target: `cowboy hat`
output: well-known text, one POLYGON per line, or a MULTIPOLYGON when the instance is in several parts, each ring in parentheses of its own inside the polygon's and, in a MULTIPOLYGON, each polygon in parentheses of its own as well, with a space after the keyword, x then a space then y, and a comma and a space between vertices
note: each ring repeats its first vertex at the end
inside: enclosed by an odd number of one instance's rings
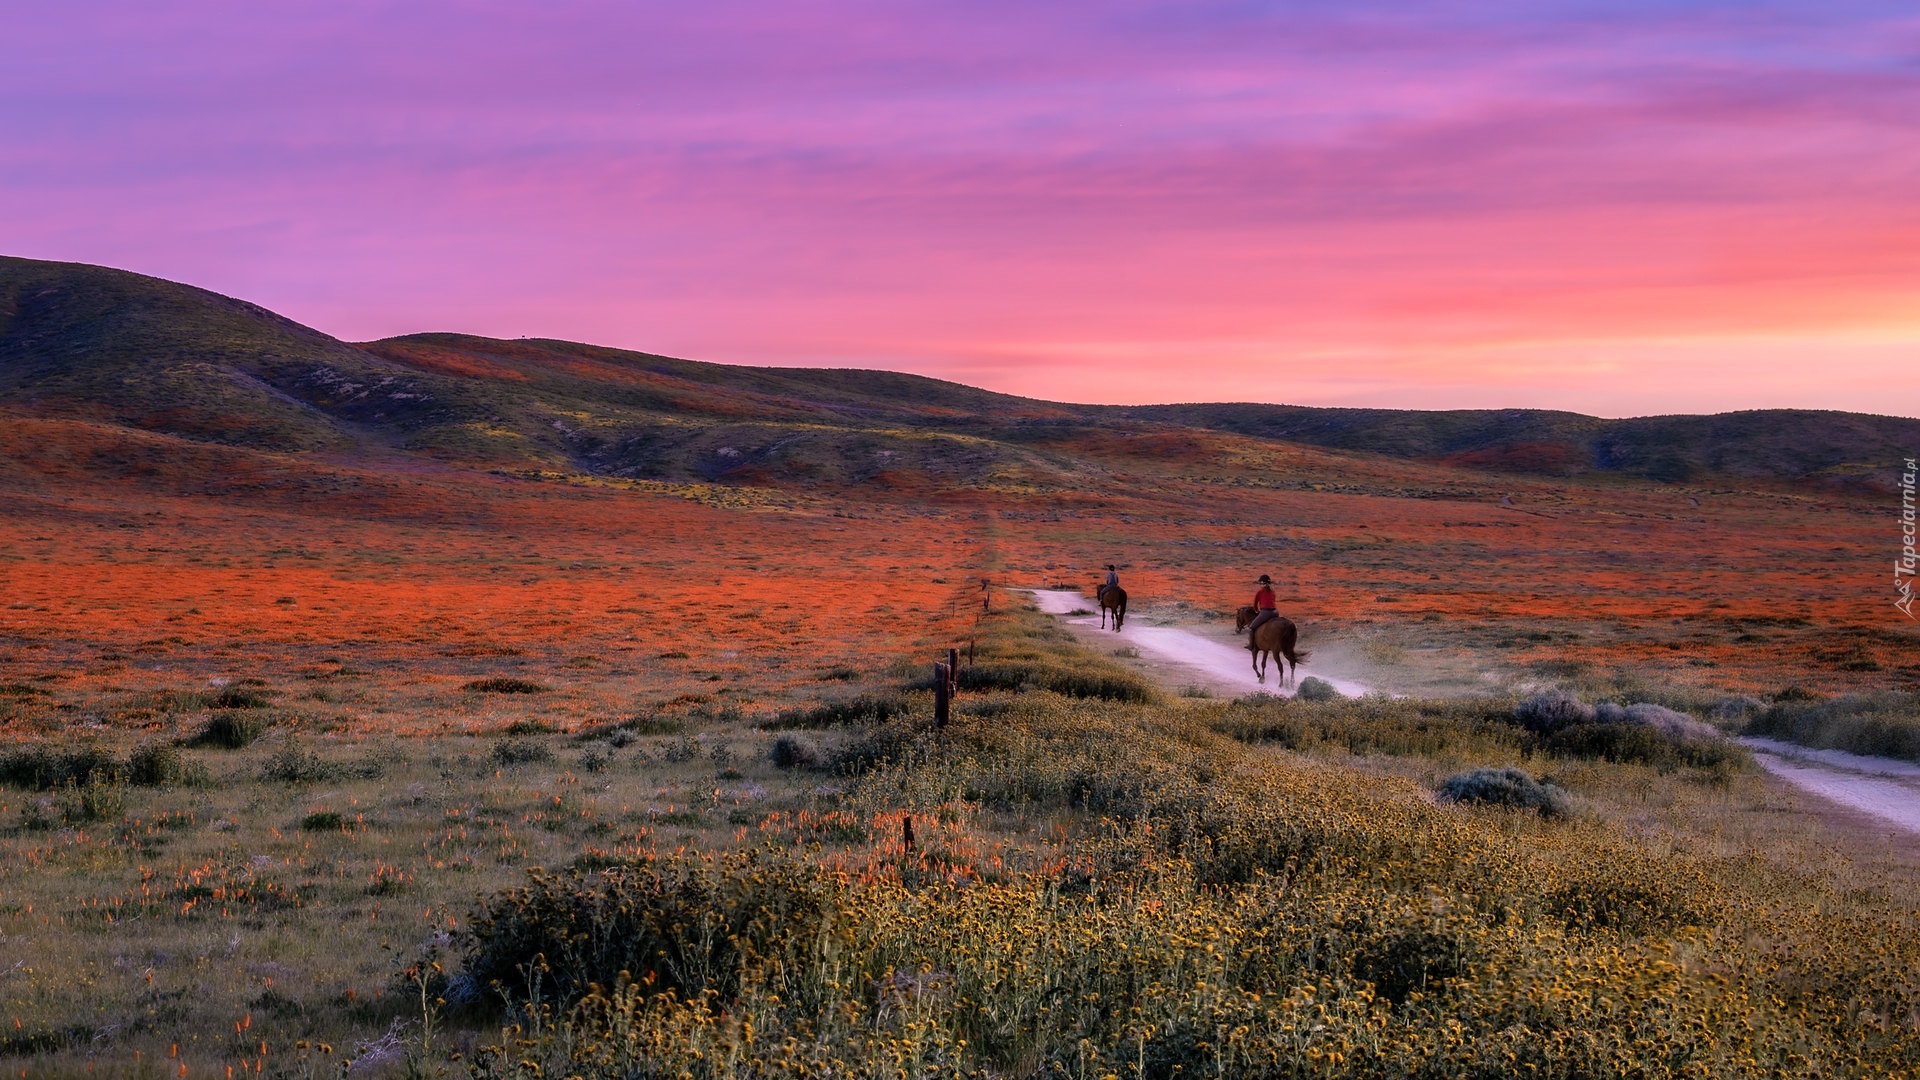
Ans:
POLYGON ((1264 585, 1269 585, 1272 583, 1269 575, 1263 574, 1258 578, 1258 583, 1264 585))

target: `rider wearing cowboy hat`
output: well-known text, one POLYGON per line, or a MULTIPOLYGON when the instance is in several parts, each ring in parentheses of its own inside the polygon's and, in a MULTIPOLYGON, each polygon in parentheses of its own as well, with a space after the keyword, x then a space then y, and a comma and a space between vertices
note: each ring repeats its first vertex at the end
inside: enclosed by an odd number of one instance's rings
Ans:
POLYGON ((1108 572, 1104 584, 1105 588, 1119 587, 1119 580, 1116 568, 1114 564, 1106 564, 1105 568, 1108 572))
POLYGON ((1263 573, 1258 580, 1260 587, 1254 598, 1253 605, 1257 613, 1247 628, 1248 636, 1248 651, 1256 651, 1255 640, 1255 631, 1264 623, 1278 618, 1275 595, 1271 587, 1272 582, 1269 575, 1263 573))

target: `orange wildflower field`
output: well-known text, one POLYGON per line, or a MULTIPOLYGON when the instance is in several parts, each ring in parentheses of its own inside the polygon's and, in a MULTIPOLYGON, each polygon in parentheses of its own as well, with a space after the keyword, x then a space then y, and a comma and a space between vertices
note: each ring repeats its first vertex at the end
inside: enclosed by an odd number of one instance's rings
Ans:
POLYGON ((1620 480, 1548 481, 1198 435, 1159 445, 1076 444, 1045 448, 1100 467, 1081 489, 1031 483, 947 490, 886 480, 837 490, 634 482, 525 471, 339 461, 188 444, 71 422, 15 420, 4 424, 6 512, 0 516, 0 678, 46 689, 14 718, 59 727, 76 718, 140 728, 154 720, 108 707, 114 691, 198 688, 212 680, 263 679, 277 686, 390 685, 399 698, 373 709, 315 706, 318 723, 370 731, 477 730, 502 723, 500 709, 536 708, 563 727, 621 710, 730 697, 743 706, 794 701, 821 683, 926 660, 966 638, 986 580, 997 588, 1091 583, 1106 561, 1121 564, 1136 607, 1172 621, 1215 621, 1250 594, 1257 573, 1276 576, 1285 610, 1318 640, 1365 637, 1520 678, 1594 673, 1740 693, 1912 685, 1918 672, 1885 570, 1894 550, 1886 499, 1795 491, 1689 489, 1620 480), (566 692, 532 706, 460 694, 467 680, 533 673, 566 692))
POLYGON ((1198 432, 1034 438, 1004 464, 961 481, 907 469, 831 486, 765 473, 717 483, 617 479, 534 460, 461 461, 393 451, 277 453, 17 413, 0 419, 0 763, 0 1076, 275 1077, 1330 1076, 1589 1076, 1908 1075, 1920 1056, 1911 854, 1888 842, 1841 842, 1728 740, 1613 726, 1581 743, 1521 725, 1517 700, 1547 687, 1637 702, 1789 701, 1915 687, 1910 633, 1892 607, 1893 499, 1849 490, 1521 476, 1198 432), (1129 648, 1090 649, 1026 608, 1020 588, 1091 585, 1109 561, 1122 567, 1136 622, 1219 626, 1266 572, 1312 648, 1406 698, 1184 700, 1148 683, 1129 648), (929 664, 978 645, 951 728, 932 730, 929 664), (1506 792, 1520 809, 1444 796, 1454 790, 1506 792))

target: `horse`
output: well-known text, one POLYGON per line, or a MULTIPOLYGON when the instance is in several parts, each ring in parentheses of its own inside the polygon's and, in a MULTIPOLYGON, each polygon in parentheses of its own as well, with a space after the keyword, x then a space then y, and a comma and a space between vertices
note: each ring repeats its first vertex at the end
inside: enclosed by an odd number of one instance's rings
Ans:
POLYGON ((1113 586, 1101 585, 1096 590, 1101 610, 1102 621, 1101 626, 1105 629, 1107 613, 1113 611, 1113 631, 1118 632, 1121 628, 1127 610, 1127 594, 1123 588, 1117 585, 1113 586))
MULTIPOLYGON (((1310 659, 1310 653, 1303 650, 1296 652, 1297 630, 1294 623, 1284 617, 1279 617, 1262 625, 1255 633, 1252 666, 1258 682, 1264 684, 1268 658, 1271 658, 1284 686, 1292 684, 1298 665, 1310 659)), ((1236 613, 1235 633, 1244 631, 1258 614, 1253 606, 1242 606, 1236 613)))

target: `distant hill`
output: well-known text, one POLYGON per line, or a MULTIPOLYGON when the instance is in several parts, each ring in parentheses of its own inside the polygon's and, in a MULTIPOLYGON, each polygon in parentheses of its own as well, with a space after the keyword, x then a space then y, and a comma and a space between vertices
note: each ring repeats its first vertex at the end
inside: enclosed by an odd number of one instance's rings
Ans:
POLYGON ((1264 438, 1443 462, 1475 468, 1564 476, 1590 472, 1615 472, 1664 481, 1709 480, 1715 476, 1844 484, 1885 477, 1920 446, 1920 419, 1818 410, 1759 410, 1707 415, 1675 415, 1607 420, 1575 413, 1540 410, 1458 410, 1440 411, 1322 408, 1252 404, 1200 404, 1137 407, 1129 415, 1264 438))
POLYGON ((937 485, 1045 475, 1068 482, 1077 463, 1049 448, 1084 434, 1201 431, 1489 470, 1564 476, 1612 472, 1663 481, 1711 482, 1714 477, 1818 484, 1884 483, 1904 455, 1920 447, 1920 421, 1852 413, 1782 410, 1610 420, 1545 410, 1420 411, 1226 403, 1127 407, 1054 404, 896 372, 722 365, 560 341, 422 334, 351 345, 241 300, 150 277, 100 267, 0 257, 0 409, 109 422, 190 439, 278 450, 346 452, 393 449, 478 464, 526 464, 632 477, 818 484, 917 482, 937 485))

